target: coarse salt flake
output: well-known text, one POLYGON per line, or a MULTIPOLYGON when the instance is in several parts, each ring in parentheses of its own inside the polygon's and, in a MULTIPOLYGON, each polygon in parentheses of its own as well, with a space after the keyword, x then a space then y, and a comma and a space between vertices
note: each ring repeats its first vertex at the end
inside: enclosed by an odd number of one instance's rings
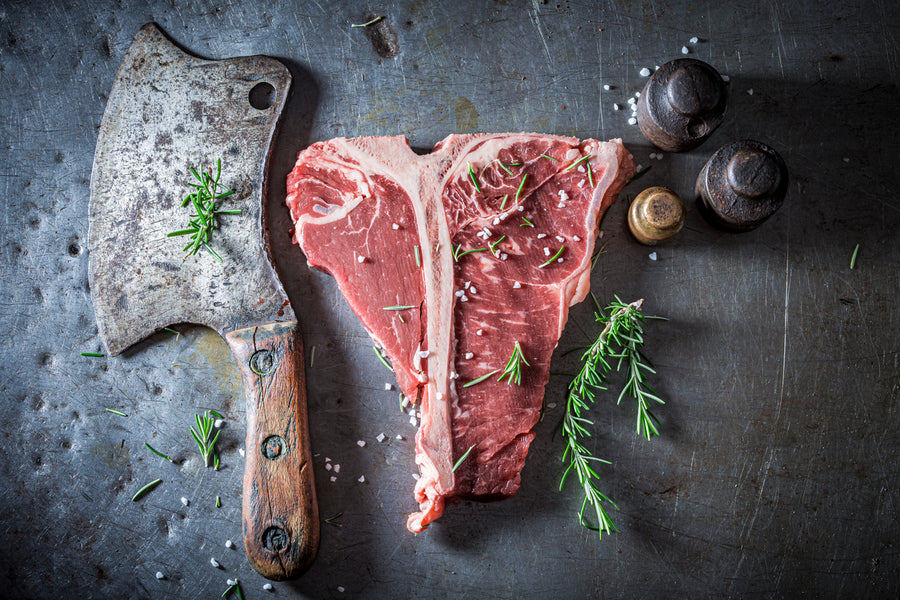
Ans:
POLYGON ((467 359, 471 359, 474 357, 474 353, 470 352, 466 352, 465 354, 465 358, 467 359))
POLYGON ((628 122, 629 125, 635 125, 637 121, 636 122, 636 118, 632 117, 633 118, 629 118, 627 122, 628 122))
POLYGON ((223 426, 224 422, 224 420, 222 419, 216 419, 214 423, 214 425, 216 428, 220 428, 223 426))
POLYGON ((560 195, 561 200, 565 201, 569 199, 569 197, 565 190, 559 190, 558 193, 559 197, 560 195))
POLYGON ((393 385, 389 383, 385 383, 384 386, 385 391, 390 391, 393 389, 393 385))
POLYGON ((267 583, 263 585, 263 589, 267 591, 271 591, 274 589, 272 584, 271 583, 267 583))
POLYGON ((631 105, 634 105, 636 102, 635 98, 629 98, 627 102, 631 105))
POLYGON ((416 426, 417 425, 417 421, 415 417, 416 416, 411 416, 409 420, 409 422, 412 426, 416 426))
POLYGON ((220 568, 220 564, 215 558, 211 558, 210 560, 210 564, 215 568, 220 568))
POLYGON ((546 237, 548 235, 544 233, 541 233, 537 235, 537 239, 542 239, 546 237))
POLYGON ((361 476, 358 478, 358 482, 363 483, 366 481, 365 476, 361 476))
POLYGON ((691 44, 695 44, 699 42, 699 38, 695 36, 689 40, 691 44))
POLYGON ((566 206, 567 205, 563 202, 559 202, 558 204, 558 208, 565 208, 566 206))
POLYGON ((468 301, 468 297, 464 295, 463 294, 460 298, 460 302, 466 302, 468 301))
POLYGON ((499 217, 495 217, 492 222, 493 225, 499 225, 500 223, 500 219, 499 217))
POLYGON ((577 236, 573 236, 573 240, 576 242, 580 242, 581 240, 581 238, 580 237, 576 235, 577 236))
POLYGON ((650 75, 650 70, 647 68, 645 67, 641 69, 639 73, 641 77, 646 77, 650 75))
POLYGON ((160 580, 164 579, 165 576, 164 575, 161 571, 157 571, 155 576, 156 576, 157 579, 160 580))
POLYGON ((611 88, 612 87, 608 84, 604 84, 603 87, 603 88, 605 91, 609 91, 611 88))
POLYGON ((460 297, 464 295, 464 290, 458 290, 454 293, 456 297, 460 297))
POLYGON ((754 90, 752 88, 747 90, 747 94, 752 96, 754 92, 754 90))
POLYGON ((416 354, 421 358, 426 358, 430 355, 430 351, 426 350, 421 350, 416 354))
POLYGON ((727 83, 730 81, 730 76, 728 75, 721 75, 723 81, 727 83))
POLYGON ((398 434, 394 438, 400 441, 402 441, 405 439, 402 435, 398 434))
POLYGON ((559 263, 560 263, 564 262, 564 258, 560 258, 556 261, 559 263))
POLYGON ((397 223, 393 223, 392 225, 392 229, 394 230, 398 230, 399 229, 399 225, 397 223))
POLYGON ((656 252, 653 252, 649 254, 648 257, 650 260, 655 261, 657 260, 658 256, 656 252))
POLYGON ((478 329, 476 332, 476 335, 481 336, 483 335, 483 331, 482 329, 478 329))
POLYGON ((328 471, 330 471, 332 469, 332 465, 330 463, 326 463, 325 465, 325 469, 328 471))
POLYGON ((330 482, 336 482, 337 478, 336 476, 331 476, 330 478, 330 482))
POLYGON ((360 255, 357 258, 358 263, 364 263, 366 259, 365 257, 360 255))
POLYGON ((583 165, 579 165, 577 168, 577 171, 581 173, 585 173, 586 171, 583 165))
POLYGON ((685 55, 689 54, 690 51, 687 46, 682 46, 681 51, 682 54, 685 55))
POLYGON ((617 111, 621 109, 621 107, 619 104, 615 103, 613 105, 613 110, 617 111))
POLYGON ((475 287, 473 286, 471 286, 468 291, 469 291, 470 294, 477 294, 477 291, 475 287))
POLYGON ((550 251, 548 247, 544 247, 543 249, 545 256, 549 256, 550 255, 550 251))
POLYGON ((181 502, 184 506, 188 506, 189 504, 189 500, 185 497, 181 497, 181 502))
POLYGON ((229 578, 229 579, 226 580, 226 584, 229 586, 231 586, 235 584, 235 582, 234 580, 229 578))
POLYGON ((330 457, 326 457, 325 460, 326 463, 331 462, 331 461, 330 457))
POLYGON ((233 542, 229 539, 225 541, 225 547, 230 549, 234 546, 233 542))
POLYGON ((334 473, 336 474, 340 472, 341 465, 336 463, 334 465, 334 473))
POLYGON ((380 433, 377 437, 376 435, 376 440, 380 443, 384 441, 386 438, 385 434, 384 433, 380 433))
POLYGON ((417 473, 413 473, 412 475, 413 479, 417 481, 420 479, 420 475, 417 473))
POLYGON ((565 240, 565 238, 561 236, 555 236, 557 241, 562 242, 566 241, 565 240))
POLYGON ((366 446, 366 442, 363 440, 359 440, 358 439, 357 444, 360 447, 364 447, 366 446))
POLYGON ((585 180, 582 180, 577 184, 579 188, 582 188, 584 185, 585 184, 585 180))
POLYGON ((508 256, 506 253, 501 253, 500 258, 503 261, 507 260, 508 256))
POLYGON ((338 592, 343 593, 345 590, 346 589, 342 586, 338 586, 337 589, 338 592))
POLYGON ((243 448, 239 448, 238 451, 240 455, 240 456, 244 457, 245 456, 245 452, 243 448))
POLYGON ((520 205, 517 207, 517 211, 521 212, 524 211, 524 206, 520 205))
POLYGON ((521 283, 517 281, 515 281, 512 287, 515 289, 517 289, 521 288, 521 283))
POLYGON ((558 405, 555 403, 548 403, 547 406, 548 409, 552 409, 556 407, 558 405))

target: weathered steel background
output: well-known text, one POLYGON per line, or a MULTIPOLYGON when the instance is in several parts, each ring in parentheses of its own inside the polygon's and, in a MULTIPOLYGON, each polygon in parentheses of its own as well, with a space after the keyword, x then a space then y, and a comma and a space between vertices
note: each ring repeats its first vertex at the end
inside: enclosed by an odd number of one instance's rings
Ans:
MULTIPOLYGON (((89 180, 100 121, 118 65, 139 26, 154 21, 187 50, 211 59, 264 53, 289 66, 294 82, 273 156, 271 210, 275 257, 304 331, 313 447, 321 515, 341 525, 324 524, 318 560, 301 579, 274 585, 276 598, 487 597, 491 598, 672 597, 897 597, 900 592, 900 494, 900 204, 894 191, 898 127, 898 4, 890 2, 514 2, 308 2, 289 8, 278 2, 7 2, 0 5, 0 595, 12 598, 217 598, 237 576, 248 599, 268 597, 239 544, 244 407, 239 376, 224 342, 212 330, 180 325, 180 335, 155 335, 114 359, 81 357, 101 349, 86 277, 89 180), (594 451, 614 463, 602 469, 604 490, 617 502, 620 533, 601 539, 577 525, 578 491, 570 486, 557 493, 561 447, 551 434, 561 414, 567 378, 551 378, 544 422, 539 425, 518 496, 502 503, 453 505, 429 531, 414 538, 403 526, 412 505, 413 429, 383 384, 392 381, 329 276, 309 271, 300 251, 289 243, 283 179, 297 151, 316 140, 338 136, 406 134, 415 148, 427 149, 451 132, 522 130, 604 138, 620 136, 650 172, 622 194, 631 197, 648 185, 667 185, 690 200, 697 173, 717 147, 737 139, 754 138, 780 151, 792 176, 786 203, 775 216, 752 233, 728 234, 709 227, 689 200, 686 228, 655 251, 637 244, 624 227, 626 201, 617 202, 604 221, 606 248, 592 279, 599 300, 645 298, 647 311, 670 318, 649 328, 647 350, 660 371, 653 381, 668 403, 658 410, 663 436, 649 442, 633 434, 633 407, 604 394, 595 409, 594 451), (730 77, 730 104, 723 124, 704 145, 686 154, 653 159, 625 103, 646 81, 638 72, 682 55, 682 48, 730 77), (203 469, 187 430, 194 413, 208 407, 226 414, 220 472, 203 469), (130 495, 155 477, 164 482, 137 504, 130 495), (147 452, 144 441, 175 457, 173 465, 147 452), (350 28, 376 15, 386 16, 376 28, 350 28), (342 469, 325 471, 326 457, 342 469), (860 245, 854 270, 849 256, 860 245)), ((573 370, 575 356, 562 354, 596 335, 588 303, 575 307, 555 360, 559 373, 573 370)))

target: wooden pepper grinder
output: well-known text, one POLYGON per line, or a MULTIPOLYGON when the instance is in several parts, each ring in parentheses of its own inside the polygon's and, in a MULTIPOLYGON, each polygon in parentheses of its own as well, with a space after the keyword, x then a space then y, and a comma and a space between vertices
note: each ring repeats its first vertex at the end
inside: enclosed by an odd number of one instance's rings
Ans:
POLYGON ((646 245, 654 245, 673 236, 681 230, 684 224, 685 216, 684 205, 681 198, 668 188, 656 186, 642 191, 633 201, 629 209, 628 218, 629 229, 638 241, 646 245))
POLYGON ((700 211, 714 226, 733 231, 748 231, 757 227, 777 211, 784 201, 788 185, 788 172, 783 159, 769 146, 753 140, 742 140, 725 145, 716 152, 705 165, 698 177, 695 190, 700 211))
POLYGON ((725 114, 727 99, 727 88, 721 76, 713 67, 702 61, 694 59, 677 59, 666 63, 653 74, 644 87, 637 104, 637 121, 644 136, 657 147, 670 152, 686 151, 696 147, 706 140, 721 123, 725 114))

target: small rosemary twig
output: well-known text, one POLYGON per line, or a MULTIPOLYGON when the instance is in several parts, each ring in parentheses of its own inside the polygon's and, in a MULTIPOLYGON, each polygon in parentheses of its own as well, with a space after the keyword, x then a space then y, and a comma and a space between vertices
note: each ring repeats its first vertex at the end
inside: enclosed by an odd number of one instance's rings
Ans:
POLYGON ((516 385, 521 385, 521 367, 523 363, 527 366, 531 366, 525 359, 520 343, 516 340, 512 355, 498 380, 502 381, 504 377, 508 377, 508 384, 515 382, 516 385))
POLYGON ((192 425, 189 431, 197 444, 204 459, 205 466, 209 468, 211 459, 215 457, 215 466, 218 471, 218 455, 215 449, 215 445, 219 436, 220 431, 213 432, 215 421, 211 413, 208 409, 203 415, 195 414, 196 430, 192 425))

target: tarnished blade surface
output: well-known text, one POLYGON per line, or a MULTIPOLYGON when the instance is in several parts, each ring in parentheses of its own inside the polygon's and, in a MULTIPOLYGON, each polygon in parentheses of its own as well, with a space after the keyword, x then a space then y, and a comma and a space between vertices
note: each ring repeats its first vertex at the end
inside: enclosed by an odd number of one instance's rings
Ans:
POLYGON ((158 329, 174 323, 187 322, 210 326, 221 334, 241 326, 295 318, 273 269, 263 234, 261 195, 270 143, 292 79, 286 67, 274 59, 258 56, 213 61, 196 58, 178 49, 151 23, 137 33, 118 71, 101 124, 91 178, 89 249, 91 290, 101 339, 112 356, 158 329), (218 157, 224 162, 221 183, 237 191, 221 203, 221 209, 243 209, 243 214, 221 216, 211 244, 224 261, 220 262, 203 250, 188 258, 182 250, 189 236, 166 238, 168 232, 186 228, 191 210, 180 205, 193 179, 188 169, 201 163, 214 168, 218 157), (250 104, 250 90, 264 81, 274 87, 274 101, 268 108, 256 109, 250 104))

